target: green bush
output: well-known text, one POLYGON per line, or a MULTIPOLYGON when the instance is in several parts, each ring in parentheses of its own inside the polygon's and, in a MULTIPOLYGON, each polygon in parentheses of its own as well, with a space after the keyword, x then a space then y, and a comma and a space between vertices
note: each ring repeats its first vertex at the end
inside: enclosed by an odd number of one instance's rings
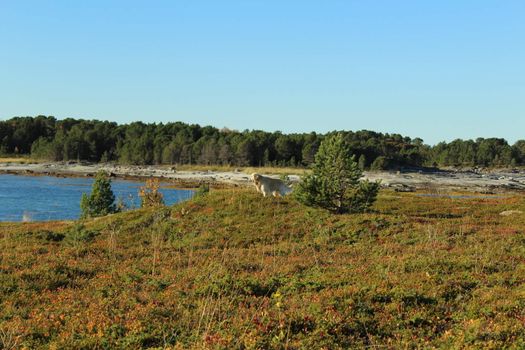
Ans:
POLYGON ((197 189, 195 192, 195 196, 197 197, 204 196, 208 194, 210 190, 209 188, 209 184, 206 183, 202 183, 197 189))
POLYGON ((382 156, 378 156, 373 162, 370 167, 371 170, 384 170, 388 169, 390 165, 390 161, 386 157, 382 156))
POLYGON ((364 212, 375 202, 379 188, 379 182, 360 181, 362 172, 351 152, 349 145, 345 142, 342 135, 338 133, 329 137, 322 142, 316 155, 312 173, 304 177, 294 192, 296 198, 305 205, 323 208, 335 213, 364 212))
POLYGON ((92 186, 92 190, 90 196, 85 193, 82 196, 80 205, 81 209, 81 218, 103 216, 117 212, 117 208, 115 204, 115 197, 111 187, 111 181, 106 172, 99 172, 96 176, 95 180, 92 186))
POLYGON ((78 243, 86 243, 91 241, 99 234, 95 231, 86 229, 85 225, 81 222, 77 222, 74 226, 69 229, 66 236, 69 242, 78 243))

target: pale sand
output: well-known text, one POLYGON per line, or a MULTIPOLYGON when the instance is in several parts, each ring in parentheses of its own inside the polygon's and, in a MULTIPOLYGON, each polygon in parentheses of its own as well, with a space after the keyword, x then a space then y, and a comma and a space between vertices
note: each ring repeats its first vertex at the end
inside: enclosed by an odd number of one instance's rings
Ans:
MULTIPOLYGON (((175 182, 195 185, 204 182, 219 185, 246 186, 251 185, 250 174, 234 171, 177 171, 175 167, 157 166, 131 166, 125 165, 61 163, 20 164, 12 163, 0 163, 0 173, 61 176, 91 176, 102 169, 116 177, 131 178, 138 178, 157 177, 175 182)), ((441 171, 433 172, 365 172, 365 178, 373 181, 380 180, 383 187, 389 187, 402 191, 416 189, 442 189, 464 190, 480 192, 486 192, 506 190, 525 190, 525 172, 519 172, 501 171, 483 174, 470 171, 441 171)), ((289 175, 291 182, 298 182, 300 178, 296 175, 289 175)))

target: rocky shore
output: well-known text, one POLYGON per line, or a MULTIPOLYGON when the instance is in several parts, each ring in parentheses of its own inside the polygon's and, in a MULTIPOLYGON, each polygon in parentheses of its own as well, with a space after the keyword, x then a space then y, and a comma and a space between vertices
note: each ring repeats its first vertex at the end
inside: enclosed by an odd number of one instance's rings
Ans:
POLYGON ((466 191, 490 194, 508 191, 525 191, 525 171, 521 170, 494 170, 490 171, 462 170, 453 169, 453 170, 420 171, 404 172, 369 172, 365 173, 366 177, 371 180, 381 180, 383 186, 392 188, 400 192, 409 192, 417 189, 459 191, 466 191))
MULTIPOLYGON (((176 167, 158 166, 140 166, 105 164, 94 164, 70 162, 57 162, 55 163, 37 163, 29 164, 7 163, 0 163, 0 173, 9 174, 38 175, 76 177, 87 177, 92 176, 100 170, 104 170, 114 177, 130 179, 142 179, 152 177, 158 177, 179 187, 196 187, 203 183, 209 184, 214 187, 251 186, 250 174, 243 172, 242 169, 233 171, 178 171, 176 167)), ((421 189, 430 190, 437 190, 441 189, 485 193, 494 193, 506 191, 520 191, 525 190, 525 170, 508 170, 494 171, 460 170, 455 169, 430 171, 417 170, 398 172, 365 172, 365 177, 373 181, 380 180, 383 187, 388 187, 400 192, 408 192, 421 189)), ((291 182, 299 182, 299 175, 290 175, 291 182)))
POLYGON ((203 183, 207 183, 214 187, 224 187, 249 185, 249 175, 239 171, 226 172, 206 171, 177 171, 175 167, 157 166, 141 166, 106 164, 96 164, 65 162, 57 162, 55 163, 36 163, 32 164, 0 163, 0 173, 39 176, 78 177, 92 177, 99 171, 105 171, 112 177, 127 179, 138 180, 153 177, 157 177, 167 182, 171 182, 175 186, 183 188, 188 187, 196 187, 203 183))

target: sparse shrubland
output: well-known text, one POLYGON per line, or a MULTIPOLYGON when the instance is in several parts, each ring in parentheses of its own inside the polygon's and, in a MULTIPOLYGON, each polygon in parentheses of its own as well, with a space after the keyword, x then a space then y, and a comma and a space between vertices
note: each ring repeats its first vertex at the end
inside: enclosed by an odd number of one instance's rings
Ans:
POLYGON ((521 196, 489 199, 456 199, 417 197, 413 194, 381 193, 370 214, 332 215, 326 211, 305 207, 290 199, 262 199, 254 190, 217 190, 173 207, 145 208, 87 220, 82 223, 2 223, 0 229, 0 347, 137 349, 142 348, 270 349, 425 348, 476 348, 493 349, 525 347, 525 215, 499 216, 500 211, 512 209, 525 210, 525 203, 521 196))

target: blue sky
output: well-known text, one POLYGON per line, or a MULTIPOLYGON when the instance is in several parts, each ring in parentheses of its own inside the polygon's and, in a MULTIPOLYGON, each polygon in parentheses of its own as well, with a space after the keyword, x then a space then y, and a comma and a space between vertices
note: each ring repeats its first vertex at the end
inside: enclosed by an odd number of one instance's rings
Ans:
POLYGON ((139 120, 154 122, 180 121, 231 128, 291 132, 367 129, 423 138, 428 144, 456 138, 503 137, 512 142, 525 136, 525 1, 499 0, 382 1, 290 0, 198 1, 17 1, 1 0, 0 5, 0 119, 6 119, 16 115, 53 115, 57 117, 93 118, 123 122, 139 120))

